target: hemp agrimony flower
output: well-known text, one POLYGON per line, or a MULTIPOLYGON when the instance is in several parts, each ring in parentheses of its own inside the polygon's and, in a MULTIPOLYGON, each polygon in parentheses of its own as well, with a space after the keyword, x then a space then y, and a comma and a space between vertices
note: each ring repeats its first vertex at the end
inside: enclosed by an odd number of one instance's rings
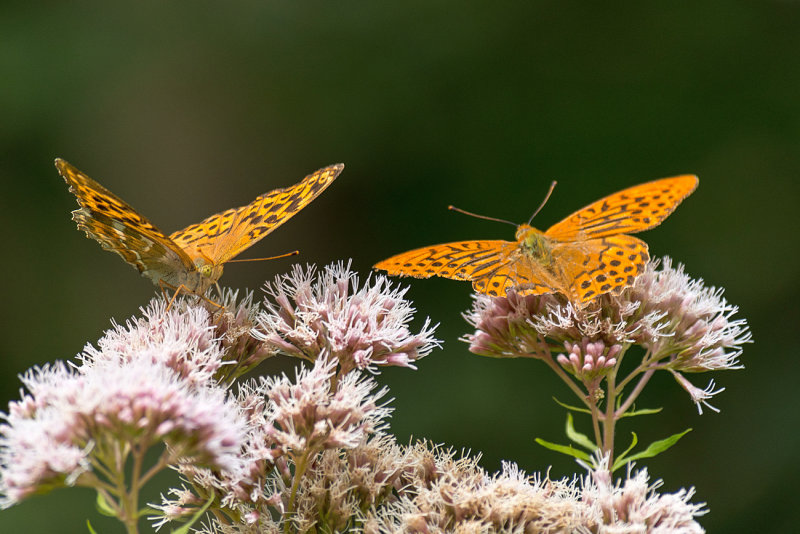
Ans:
POLYGON ((298 264, 294 266, 291 274, 279 276, 264 287, 268 297, 264 304, 265 310, 257 318, 259 326, 252 334, 266 343, 273 351, 313 361, 324 351, 338 360, 344 374, 352 369, 366 369, 375 372, 378 366, 392 365, 414 368, 413 362, 430 353, 440 343, 433 337, 434 327, 427 318, 420 332, 413 335, 407 325, 415 311, 404 297, 407 288, 394 288, 385 276, 379 275, 369 279, 360 288, 358 277, 348 266, 341 263, 327 266, 321 274, 312 265, 303 270, 298 264))
POLYGON ((96 489, 108 510, 118 516, 132 530, 139 516, 137 497, 140 487, 166 466, 181 459, 223 471, 238 466, 238 454, 245 437, 245 420, 237 404, 212 378, 222 362, 223 349, 213 334, 208 312, 202 308, 166 311, 164 302, 154 301, 144 312, 144 317, 116 327, 99 340, 97 348, 88 345, 79 357, 80 365, 69 366, 61 362, 29 371, 22 379, 28 391, 21 400, 11 403, 0 431, 0 487, 4 506, 10 506, 31 495, 64 486, 84 486, 96 489), (161 444, 168 446, 152 466, 144 466, 145 454, 150 448, 161 444))
MULTIPOLYGON (((689 503, 693 489, 660 495, 655 491, 661 483, 650 484, 646 469, 631 475, 621 482, 612 483, 605 459, 598 461, 599 467, 585 476, 555 480, 539 474, 528 475, 513 463, 505 462, 500 473, 490 474, 481 468, 476 457, 457 457, 454 451, 422 442, 400 447, 389 435, 378 434, 354 448, 338 452, 334 449, 325 450, 308 469, 299 488, 294 514, 277 514, 263 503, 233 522, 218 517, 199 531, 204 534, 257 534, 285 532, 288 524, 290 532, 331 532, 362 531, 367 534, 418 532, 446 533, 453 532, 544 533, 594 532, 612 534, 628 532, 698 534, 704 531, 693 518, 704 514, 703 505, 689 503)), ((275 484, 276 491, 286 493, 288 488, 275 484)))
MULTIPOLYGON (((688 373, 741 368, 738 359, 743 344, 751 341, 751 335, 744 319, 731 319, 738 309, 722 298, 722 290, 705 286, 702 280, 692 280, 680 265, 675 269, 667 257, 660 269, 658 260, 649 262, 645 270, 630 287, 617 294, 606 294, 584 306, 577 306, 558 295, 520 296, 511 291, 506 297, 494 298, 475 294, 472 310, 464 315, 477 331, 464 337, 473 353, 494 357, 527 357, 540 359, 561 377, 583 404, 582 410, 592 415, 595 446, 612 454, 614 421, 630 413, 633 403, 654 373, 659 370, 669 371, 689 394, 700 412, 710 397, 723 390, 713 388, 713 382, 704 390, 694 387, 684 375, 688 373), (631 360, 628 350, 635 344, 645 350, 644 355, 622 368, 623 359, 631 360)), ((611 462, 615 469, 622 464, 611 462)))
POLYGON ((253 292, 247 291, 243 299, 238 299, 238 292, 225 288, 219 298, 220 309, 211 309, 211 322, 215 328, 214 332, 219 341, 224 353, 222 359, 224 364, 216 375, 216 379, 228 383, 255 367, 264 360, 275 354, 267 344, 253 337, 252 333, 261 310, 260 304, 253 301, 253 292))
POLYGON ((36 493, 70 485, 95 488, 103 508, 124 522, 129 533, 136 533, 142 512, 138 500, 140 488, 168 465, 179 473, 183 485, 166 491, 160 505, 150 505, 156 529, 172 521, 196 520, 209 512, 197 533, 236 534, 363 531, 367 534, 406 532, 630 532, 695 534, 703 531, 694 519, 705 511, 690 501, 693 489, 660 496, 644 470, 612 483, 611 471, 642 454, 613 459, 613 428, 619 417, 633 414, 632 403, 656 369, 670 372, 699 405, 720 390, 695 388, 686 374, 737 367, 742 344, 751 340, 745 322, 730 318, 737 310, 723 301, 720 290, 708 289, 666 261, 660 271, 653 262, 632 287, 578 309, 558 296, 487 298, 478 295, 468 319, 477 329, 468 339, 471 351, 496 357, 530 357, 544 360, 579 396, 584 407, 570 409, 592 414, 595 442, 571 428, 570 435, 590 451, 577 457, 593 463, 588 476, 557 480, 541 475, 527 475, 510 462, 494 475, 481 469, 475 456, 459 457, 451 450, 422 441, 401 446, 388 433, 387 389, 378 386, 376 374, 382 364, 409 367, 440 344, 428 319, 417 334, 409 328, 414 311, 402 288, 393 288, 384 276, 369 277, 363 285, 345 264, 294 269, 267 286, 263 305, 225 289, 219 296, 220 309, 189 297, 178 297, 171 307, 157 298, 140 315, 110 329, 94 346, 88 345, 73 365, 59 362, 29 371, 22 380, 28 392, 11 404, 0 429, 0 504, 8 507, 36 493), (238 383, 236 378, 278 352, 303 360, 293 376, 261 377, 238 383), (646 355, 634 361, 629 350, 634 344, 643 348, 646 355), (147 466, 145 453, 155 447, 162 455, 147 466))
MULTIPOLYGON (((335 381, 337 361, 322 354, 311 367, 299 370, 294 381, 285 376, 250 381, 240 388, 238 403, 247 415, 248 435, 240 454, 241 462, 238 468, 219 475, 208 469, 198 467, 192 463, 184 463, 178 468, 185 480, 204 496, 215 495, 225 513, 233 519, 269 515, 269 509, 290 513, 296 510, 304 494, 298 492, 302 485, 309 483, 305 473, 320 463, 323 451, 334 450, 336 455, 364 444, 368 438, 383 429, 390 410, 378 402, 387 393, 386 387, 374 393, 377 385, 373 378, 352 372, 335 381)), ((203 502, 183 492, 173 492, 177 500, 164 499, 160 509, 172 519, 191 515, 196 511, 187 505, 198 505, 203 502)))
POLYGON ((633 475, 629 467, 627 480, 614 482, 608 467, 608 457, 596 462, 600 465, 584 477, 581 499, 586 506, 598 511, 603 523, 598 531, 610 534, 618 532, 644 532, 656 534, 701 534, 705 532, 693 518, 706 514, 705 503, 693 504, 688 501, 695 493, 694 488, 682 489, 673 494, 659 494, 655 491, 664 483, 659 480, 650 484, 647 469, 642 469, 633 475))

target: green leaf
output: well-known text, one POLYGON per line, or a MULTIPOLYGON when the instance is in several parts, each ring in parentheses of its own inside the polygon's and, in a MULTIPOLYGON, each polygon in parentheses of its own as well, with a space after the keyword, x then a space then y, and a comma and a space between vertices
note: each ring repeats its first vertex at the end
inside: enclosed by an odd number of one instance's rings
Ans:
POLYGON ((632 432, 632 441, 629 447, 621 454, 617 458, 615 462, 614 468, 615 470, 617 465, 625 461, 626 456, 635 446, 638 442, 638 438, 636 433, 632 432))
POLYGON ((98 492, 96 500, 96 508, 99 513, 105 516, 112 517, 117 517, 117 513, 113 508, 108 502, 102 493, 98 492))
POLYGON ((586 408, 573 406, 567 404, 560 401, 557 398, 553 397, 552 398, 555 402, 562 407, 568 409, 568 410, 582 413, 591 414, 590 410, 586 408))
POLYGON ((626 417, 632 417, 642 415, 649 415, 659 413, 663 408, 653 408, 651 409, 645 409, 630 411, 622 414, 621 418, 626 417))
POLYGON ((205 513, 206 511, 214 501, 216 497, 211 496, 205 504, 191 519, 191 520, 179 528, 170 532, 173 534, 189 534, 189 530, 193 524, 197 522, 205 513))
POLYGON ((575 449, 570 445, 561 445, 546 441, 539 438, 535 438, 536 443, 548 449, 586 461, 591 461, 590 455, 582 451, 575 449))
POLYGON ((664 439, 656 441, 650 444, 645 450, 635 454, 626 459, 617 459, 614 463, 612 470, 613 471, 625 464, 640 459, 653 457, 670 448, 682 438, 682 437, 693 429, 690 428, 681 433, 675 434, 664 439))
POLYGON ((596 444, 591 441, 587 436, 575 430, 573 422, 572 413, 567 413, 566 432, 567 437, 572 441, 592 452, 594 452, 597 448, 596 444))
POLYGON ((87 527, 90 534, 97 534, 97 533, 92 526, 89 520, 87 518, 87 527))

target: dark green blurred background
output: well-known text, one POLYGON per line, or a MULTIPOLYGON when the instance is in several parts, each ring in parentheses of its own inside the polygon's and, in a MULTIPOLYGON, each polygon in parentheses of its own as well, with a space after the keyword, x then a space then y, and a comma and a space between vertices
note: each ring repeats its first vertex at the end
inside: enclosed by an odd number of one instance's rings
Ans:
MULTIPOLYGON (((681 173, 699 174, 701 187, 661 226, 643 235, 655 257, 667 254, 687 265, 687 272, 723 288, 751 325, 757 343, 744 347, 745 370, 690 377, 701 387, 713 376, 727 390, 713 400, 723 413, 698 416, 686 393, 670 378, 657 379, 640 404, 667 408, 663 414, 620 426, 621 443, 635 429, 644 443, 692 427, 676 448, 645 464, 668 492, 693 484, 712 512, 700 520, 709 532, 776 532, 796 529, 795 494, 798 479, 797 346, 790 335, 798 334, 798 208, 800 167, 800 2, 730 0, 696 3, 618 2, 596 7, 577 2, 424 2, 40 2, 0 8, 0 163, 3 237, 2 402, 18 398, 18 374, 37 364, 72 357, 116 320, 125 321, 154 295, 152 283, 78 232, 68 213, 77 207, 52 162, 62 156, 125 199, 168 232, 218 211, 246 203, 262 192, 293 183, 322 165, 343 161, 348 166, 335 184, 307 209, 243 256, 258 257, 300 248, 302 262, 326 263, 348 257, 365 277, 374 261, 410 248, 449 240, 514 237, 512 228, 447 212, 448 205, 523 222, 539 203, 552 179, 560 183, 534 225, 544 228, 595 199, 635 183, 681 173)), ((575 463, 534 445, 534 436, 563 442, 564 413, 550 397, 572 402, 567 389, 538 361, 495 361, 472 355, 458 337, 470 329, 459 314, 470 305, 468 284, 439 279, 411 281, 409 295, 419 310, 417 326, 427 314, 437 323, 445 347, 419 363, 419 371, 392 369, 379 376, 396 397, 392 428, 401 442, 423 437, 483 454, 483 466, 496 471, 503 459, 559 477, 582 471, 575 463)), ((0 513, 0 531, 82 532, 87 517, 104 532, 122 532, 120 525, 96 515, 89 490, 61 490, 0 513)), ((289 260, 227 266, 223 284, 253 288, 290 266, 289 260)))

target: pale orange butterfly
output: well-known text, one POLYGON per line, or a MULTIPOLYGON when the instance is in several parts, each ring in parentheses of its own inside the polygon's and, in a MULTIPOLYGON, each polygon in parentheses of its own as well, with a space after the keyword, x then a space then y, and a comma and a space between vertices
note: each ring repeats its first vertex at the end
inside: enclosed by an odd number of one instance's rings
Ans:
POLYGON ((314 199, 332 183, 344 168, 343 164, 332 165, 318 170, 293 186, 274 190, 259 196, 250 204, 215 214, 196 224, 191 225, 168 236, 123 200, 62 159, 55 159, 55 165, 82 207, 72 212, 73 218, 88 237, 97 240, 103 248, 116 253, 157 285, 166 285, 175 289, 201 295, 221 277, 224 264, 280 226, 314 199))
POLYGON ((698 179, 693 175, 681 175, 640 184, 608 196, 589 205, 542 232, 526 224, 518 225, 515 241, 491 240, 471 240, 428 246, 393 256, 376 264, 374 268, 387 271, 391 275, 427 278, 434 276, 471 281, 475 291, 492 296, 504 296, 510 288, 522 295, 561 293, 576 303, 585 303, 603 294, 630 286, 649 260, 648 246, 644 241, 626 234, 643 231, 657 226, 697 187, 698 179))

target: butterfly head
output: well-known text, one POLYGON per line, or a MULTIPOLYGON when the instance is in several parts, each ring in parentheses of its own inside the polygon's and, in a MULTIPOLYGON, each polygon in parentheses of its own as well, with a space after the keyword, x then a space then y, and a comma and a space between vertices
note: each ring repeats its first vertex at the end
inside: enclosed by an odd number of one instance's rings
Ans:
POLYGON ((216 282, 222 275, 224 266, 222 263, 218 264, 213 263, 211 260, 203 257, 197 257, 194 261, 198 273, 205 279, 208 286, 216 282))
POLYGON ((536 235, 542 235, 542 232, 528 224, 523 223, 518 226, 515 235, 516 239, 521 245, 535 238, 536 235))
POLYGON ((516 233, 516 237, 519 247, 527 254, 539 260, 543 260, 549 264, 551 257, 551 247, 550 242, 546 236, 540 231, 527 224, 520 224, 516 233))

